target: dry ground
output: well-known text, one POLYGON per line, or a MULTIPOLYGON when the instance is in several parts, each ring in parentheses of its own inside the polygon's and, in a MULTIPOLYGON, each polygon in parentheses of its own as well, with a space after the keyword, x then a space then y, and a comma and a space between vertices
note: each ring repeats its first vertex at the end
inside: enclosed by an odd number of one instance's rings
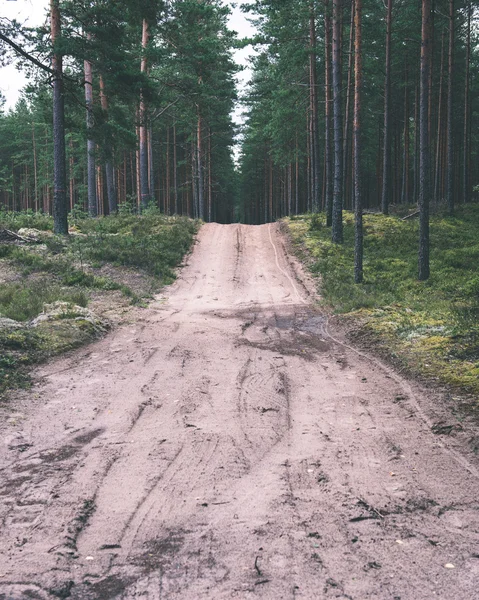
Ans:
POLYGON ((477 434, 472 427, 448 420, 439 399, 420 391, 377 363, 331 336, 326 317, 310 303, 311 286, 287 252, 277 226, 207 225, 203 226, 194 251, 176 283, 146 311, 136 324, 122 326, 103 340, 38 370, 39 383, 30 393, 20 394, 2 411, 4 443, 0 449, 0 599, 228 599, 333 598, 411 600, 428 599, 473 600, 479 587, 479 459, 468 450, 467 439, 477 434))

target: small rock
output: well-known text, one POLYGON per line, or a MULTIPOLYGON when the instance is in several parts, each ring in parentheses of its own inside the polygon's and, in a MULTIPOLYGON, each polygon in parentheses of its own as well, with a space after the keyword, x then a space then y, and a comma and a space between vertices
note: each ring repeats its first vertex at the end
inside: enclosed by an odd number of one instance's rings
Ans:
POLYGON ((43 231, 33 228, 22 228, 18 230, 18 235, 33 241, 42 241, 45 237, 49 237, 53 235, 51 231, 43 231))
POLYGON ((25 327, 25 325, 19 322, 12 319, 1 317, 0 318, 0 330, 3 329, 20 329, 25 327))

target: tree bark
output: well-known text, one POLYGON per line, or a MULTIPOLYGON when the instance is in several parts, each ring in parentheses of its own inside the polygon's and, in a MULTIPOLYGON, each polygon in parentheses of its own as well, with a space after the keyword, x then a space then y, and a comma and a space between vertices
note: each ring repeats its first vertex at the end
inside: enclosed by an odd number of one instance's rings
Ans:
MULTIPOLYGON (((115 186, 113 163, 113 154, 111 142, 109 138, 109 132, 108 137, 105 142, 104 153, 105 151, 105 171, 107 186, 107 194, 109 210, 109 214, 116 214, 118 210, 117 193, 115 186)), ((105 87, 103 77, 100 75, 100 96, 101 106, 104 113, 106 121, 108 121, 108 98, 105 91, 105 87)))
POLYGON ((446 178, 446 196, 449 216, 454 215, 454 181, 453 128, 453 79, 454 45, 454 29, 455 21, 454 17, 455 13, 454 4, 454 0, 449 0, 449 38, 448 61, 448 83, 447 106, 447 155, 446 178))
POLYGON ((178 172, 177 165, 177 151, 176 128, 176 123, 173 127, 173 176, 174 198, 174 214, 179 214, 178 207, 178 181, 177 170, 178 172))
POLYGON ((441 47, 440 78, 439 88, 438 111, 437 133, 436 140, 436 152, 435 169, 434 184, 433 197, 436 202, 438 202, 440 198, 440 189, 441 161, 440 163, 441 155, 442 122, 443 110, 443 83, 444 61, 444 32, 442 36, 441 47))
POLYGON ((316 52, 316 30, 314 4, 311 2, 310 9, 310 89, 311 131, 311 138, 312 154, 311 158, 312 164, 312 212, 318 212, 320 208, 320 172, 319 149, 318 106, 317 83, 316 52))
POLYGON ((390 112, 391 96, 391 46, 392 10, 393 0, 387 0, 386 33, 386 51, 385 74, 384 99, 384 120, 383 143, 383 165, 382 186, 381 207, 383 214, 387 215, 389 213, 390 181, 390 172, 391 168, 390 164, 391 156, 390 112))
POLYGON ((198 186, 198 204, 199 218, 205 221, 204 191, 203 161, 202 150, 202 118, 200 114, 198 114, 197 129, 197 164, 198 186))
POLYGON ((325 42, 325 183, 324 187, 325 191, 325 196, 324 203, 326 214, 326 222, 328 227, 332 225, 333 190, 332 181, 331 128, 331 20, 329 4, 329 0, 324 0, 324 20, 325 32, 324 36, 325 42))
POLYGON ((35 133, 35 124, 33 119, 32 122, 32 143, 33 147, 34 169, 34 192, 35 196, 34 200, 35 212, 38 212, 39 208, 38 195, 38 184, 37 161, 37 153, 35 133))
POLYGON ((431 64, 431 23, 432 19, 431 0, 422 0, 421 56, 420 69, 420 131, 419 152, 420 156, 419 173, 419 209, 420 213, 419 220, 420 224, 419 241, 419 281, 428 280, 430 273, 429 242, 429 215, 430 193, 429 160, 429 79, 431 64))
POLYGON ((65 143, 63 67, 62 56, 55 48, 61 36, 61 24, 58 0, 51 0, 51 37, 54 50, 52 59, 53 81, 53 127, 54 149, 54 194, 53 205, 54 233, 68 236, 67 200, 66 189, 66 156, 65 143))
MULTIPOLYGON (((147 207, 151 199, 149 186, 148 173, 148 155, 147 132, 147 111, 144 90, 142 89, 140 96, 140 106, 139 115, 140 119, 139 132, 139 160, 140 166, 139 170, 140 176, 140 188, 141 208, 147 207)), ((141 72, 146 78, 147 72, 147 63, 146 50, 149 40, 149 26, 147 20, 143 18, 142 35, 142 47, 143 53, 141 61, 141 72)))
POLYGON ((362 209, 361 166, 361 99, 362 77, 362 6, 361 0, 355 0, 355 16, 354 20, 355 26, 355 67, 354 110, 353 133, 354 165, 355 234, 355 260, 354 273, 355 283, 361 283, 363 280, 363 232, 362 209))
POLYGON ((467 22, 466 45, 465 85, 464 100, 464 120, 463 143, 463 193, 463 203, 469 202, 470 189, 469 162, 470 164, 469 148, 470 94, 470 67, 471 45, 471 26, 472 4, 471 0, 469 0, 467 7, 467 22))
POLYGON ((401 203, 404 204, 409 204, 409 172, 410 152, 409 109, 409 99, 408 76, 408 69, 406 63, 405 70, 405 81, 404 104, 404 118, 403 141, 404 146, 403 161, 403 176, 402 180, 401 203))
MULTIPOLYGON (((347 79, 344 123, 343 144, 343 185, 345 204, 348 200, 348 193, 351 189, 351 179, 350 174, 354 177, 353 166, 349 171, 349 158, 353 158, 350 147, 351 113, 351 98, 354 94, 353 88, 354 54, 354 41, 355 23, 354 19, 356 2, 353 0, 351 4, 350 27, 348 66, 347 79)), ((354 189, 351 194, 354 195, 354 189)))
POLYGON ((93 104, 93 86, 92 65, 90 61, 84 60, 84 67, 86 114, 87 144, 87 177, 88 199, 88 213, 90 217, 96 217, 98 214, 95 165, 95 142, 92 133, 94 125, 93 104))
POLYGON ((342 205, 343 207, 342 189, 342 124, 341 79, 341 0, 333 0, 333 55, 332 59, 333 91, 333 111, 334 133, 334 177, 333 200, 332 229, 332 241, 335 243, 343 243, 342 205))

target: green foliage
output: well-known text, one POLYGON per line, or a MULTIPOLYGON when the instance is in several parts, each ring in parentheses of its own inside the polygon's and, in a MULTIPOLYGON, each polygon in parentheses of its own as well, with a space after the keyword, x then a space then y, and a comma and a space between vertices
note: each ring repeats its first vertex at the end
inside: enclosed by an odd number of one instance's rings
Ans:
POLYGON ((181 261, 184 254, 188 251, 197 228, 197 224, 186 218, 169 218, 159 214, 155 211, 151 211, 141 216, 123 215, 116 217, 110 217, 96 221, 90 220, 76 223, 80 230, 89 233, 89 237, 76 239, 77 246, 87 260, 99 262, 110 262, 114 264, 140 268, 152 274, 161 278, 163 282, 171 282, 175 277, 173 270, 181 261))
MULTIPOLYGON (((77 233, 66 238, 46 237, 45 245, 0 245, 0 258, 24 274, 22 281, 3 283, 0 287, 0 316, 22 322, 31 320, 43 310, 43 305, 60 300, 76 305, 87 306, 89 290, 118 290, 135 304, 141 304, 142 298, 126 285, 107 276, 95 274, 95 269, 102 265, 124 265, 149 273, 162 284, 170 282, 175 278, 174 270, 190 247, 198 227, 197 222, 181 217, 166 217, 151 207, 143 215, 125 214, 92 220, 77 214, 72 227, 77 233)), ((28 365, 32 364, 91 340, 98 334, 95 328, 88 320, 77 319, 74 313, 68 311, 57 320, 42 323, 34 330, 28 327, 16 329, 0 328, 0 399, 7 389, 28 385, 28 365)), ((22 221, 23 215, 19 214, 18 219, 22 221)))
POLYGON ((49 280, 43 278, 30 281, 24 281, 20 283, 12 283, 2 284, 0 291, 0 316, 12 319, 18 321, 26 321, 36 316, 42 312, 44 304, 51 303, 58 300, 72 303, 83 307, 87 305, 88 300, 84 290, 76 290, 66 289, 53 283, 49 280))
POLYGON ((52 230, 53 226, 53 218, 49 215, 42 212, 35 212, 30 209, 26 211, 19 211, 19 212, 3 210, 0 206, 0 229, 8 229, 16 232, 22 228, 33 228, 44 231, 52 230))
POLYGON ((344 223, 345 244, 341 246, 331 243, 328 227, 312 226, 313 215, 289 220, 289 229, 299 251, 304 253, 312 271, 320 277, 323 301, 337 312, 362 323, 359 336, 363 339, 372 339, 397 360, 416 372, 471 391, 479 392, 479 279, 477 275, 477 263, 479 255, 479 205, 460 207, 455 218, 444 217, 440 215, 433 217, 431 227, 432 277, 426 282, 417 282, 417 260, 418 222, 410 220, 404 221, 396 217, 379 215, 365 215, 365 247, 364 284, 354 284, 354 263, 353 259, 354 229, 353 215, 345 212, 344 223))

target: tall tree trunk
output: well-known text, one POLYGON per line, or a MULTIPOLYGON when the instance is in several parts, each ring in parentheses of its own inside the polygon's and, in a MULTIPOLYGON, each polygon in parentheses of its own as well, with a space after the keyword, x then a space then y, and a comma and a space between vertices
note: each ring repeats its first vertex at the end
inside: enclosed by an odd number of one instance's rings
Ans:
POLYGON ((455 13, 454 4, 454 0, 449 0, 449 38, 448 61, 448 84, 447 107, 448 114, 447 121, 447 155, 446 178, 446 193, 448 212, 451 217, 454 213, 454 180, 453 131, 453 79, 454 45, 454 31, 455 21, 454 17, 455 13))
POLYGON ((465 85, 464 98, 464 120, 463 143, 463 169, 462 178, 463 190, 462 194, 464 203, 468 202, 470 193, 470 183, 469 166, 470 162, 469 149, 469 133, 470 109, 469 105, 470 101, 470 66, 471 44, 471 26, 472 4, 471 0, 469 0, 467 7, 467 22, 466 45, 465 85))
POLYGON ((415 86, 414 121, 414 163, 413 198, 414 202, 419 203, 419 133, 419 86, 417 85, 415 86))
POLYGON ((312 212, 318 212, 320 208, 320 172, 319 149, 318 108, 317 74, 316 59, 316 30, 314 4, 310 4, 310 66, 310 104, 312 127, 311 126, 312 166, 312 212))
POLYGON ((74 207, 75 203, 74 194, 75 196, 74 187, 75 180, 74 175, 74 169, 73 140, 70 136, 69 143, 69 148, 70 152, 69 159, 69 187, 70 207, 71 211, 74 207))
POLYGON ((205 221, 204 191, 203 159, 202 150, 202 118, 200 114, 198 114, 197 129, 197 163, 198 185, 198 204, 199 218, 205 221))
POLYGON ((212 133, 210 128, 208 131, 208 191, 208 222, 212 222, 213 206, 212 207, 213 202, 212 179, 212 160, 211 141, 212 133))
POLYGON ((393 0, 387 0, 386 33, 386 51, 385 74, 384 99, 384 120, 383 143, 383 162, 382 189, 381 206, 383 214, 389 214, 389 200, 391 189, 390 183, 391 159, 391 138, 390 127, 391 117, 390 113, 391 95, 391 48, 392 10, 393 0))
POLYGON ((61 26, 59 6, 58 0, 51 0, 51 36, 54 53, 52 59, 53 81, 53 127, 54 149, 54 194, 53 205, 54 233, 68 236, 67 200, 66 189, 66 157, 65 142, 63 69, 62 56, 55 48, 61 36, 61 26))
POLYGON ((155 193, 155 175, 154 162, 153 139, 153 128, 150 122, 148 129, 148 172, 149 184, 150 196, 151 200, 156 202, 155 193))
POLYGON ((429 158, 429 77, 431 65, 431 39, 432 21, 431 0, 422 0, 421 56, 420 71, 420 138, 419 191, 420 228, 419 237, 419 280, 428 280, 430 273, 429 246, 429 213, 430 195, 429 158))
POLYGON ((353 169, 349 170, 348 158, 352 158, 352 154, 349 154, 350 148, 351 105, 351 98, 353 95, 353 82, 354 42, 354 34, 355 26, 354 22, 355 10, 355 1, 353 0, 351 4, 350 27, 350 31, 348 57, 348 67, 346 92, 345 115, 344 121, 343 144, 343 185, 345 204, 348 198, 348 193, 351 189, 350 185, 351 181, 351 176, 353 169))
MULTIPOLYGON (((148 175, 148 155, 147 132, 147 111, 144 90, 142 90, 140 96, 140 105, 139 116, 140 120, 139 129, 139 160, 140 166, 139 170, 140 176, 140 189, 141 207, 145 208, 151 200, 150 193, 148 175)), ((147 72, 147 63, 146 50, 149 40, 149 26, 147 20, 143 18, 142 35, 142 45, 143 53, 141 61, 141 72, 146 78, 147 72)))
POLYGON ((334 178, 333 201, 332 228, 332 241, 336 243, 343 243, 343 237, 342 208, 343 207, 342 188, 342 129, 341 74, 341 0, 333 0, 333 55, 332 59, 333 91, 333 110, 334 132, 334 178))
POLYGON ((171 166, 170 143, 170 127, 167 127, 166 134, 166 182, 165 205, 165 214, 171 215, 171 182, 170 178, 171 174, 171 166))
POLYGON ((362 30, 361 26, 362 12, 362 5, 361 0, 355 0, 355 65, 354 69, 355 73, 354 106, 353 137, 354 159, 354 198, 355 202, 354 206, 355 216, 355 260, 354 275, 356 284, 363 282, 363 239, 361 169, 361 98, 362 76, 362 30))
POLYGON ((401 201, 402 204, 409 204, 409 174, 410 152, 410 141, 409 104, 408 72, 407 64, 405 65, 405 82, 404 105, 404 122, 403 139, 404 147, 403 170, 401 201))
POLYGON ((327 227, 332 225, 333 190, 332 179, 332 157, 331 148, 332 150, 331 135, 331 21, 329 0, 324 0, 324 22, 325 32, 324 36, 325 44, 325 184, 324 186, 325 192, 324 207, 325 205, 327 227))
POLYGON ((37 151, 35 133, 35 124, 32 119, 32 143, 33 147, 34 169, 34 200, 35 212, 38 212, 39 208, 38 195, 38 186, 37 163, 37 151))
POLYGON ((199 218, 199 211, 198 192, 197 169, 198 162, 197 159, 197 144, 192 140, 191 156, 192 178, 192 190, 193 212, 193 218, 199 218))
POLYGON ((98 213, 96 182, 95 151, 95 142, 93 138, 94 119, 93 110, 93 86, 92 65, 90 61, 84 60, 84 67, 85 89, 86 115, 87 143, 87 178, 88 200, 88 213, 90 217, 96 217, 98 213))
POLYGON ((444 57, 444 31, 442 35, 441 50, 440 75, 438 109, 437 135, 436 140, 436 154, 435 169, 434 184, 433 197, 436 202, 438 202, 440 198, 440 187, 441 165, 440 161, 441 157, 441 145, 443 113, 443 89, 444 57))
POLYGON ((177 165, 177 151, 176 128, 176 123, 173 127, 173 176, 174 198, 174 214, 179 214, 178 203, 178 179, 177 170, 178 172, 177 165))

